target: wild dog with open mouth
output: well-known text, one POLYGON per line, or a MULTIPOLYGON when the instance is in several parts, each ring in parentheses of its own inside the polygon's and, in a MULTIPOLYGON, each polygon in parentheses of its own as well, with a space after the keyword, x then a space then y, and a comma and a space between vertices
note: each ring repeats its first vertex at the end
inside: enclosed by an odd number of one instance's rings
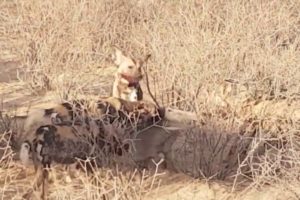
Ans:
POLYGON ((143 77, 142 72, 142 67, 145 62, 149 59, 151 55, 149 53, 143 60, 139 59, 134 59, 124 55, 123 52, 116 48, 115 47, 115 52, 112 56, 112 58, 114 62, 118 67, 117 71, 115 75, 115 80, 113 85, 113 89, 112 96, 118 98, 119 98, 130 101, 139 101, 143 99, 143 92, 140 85, 140 81, 141 81, 143 77))

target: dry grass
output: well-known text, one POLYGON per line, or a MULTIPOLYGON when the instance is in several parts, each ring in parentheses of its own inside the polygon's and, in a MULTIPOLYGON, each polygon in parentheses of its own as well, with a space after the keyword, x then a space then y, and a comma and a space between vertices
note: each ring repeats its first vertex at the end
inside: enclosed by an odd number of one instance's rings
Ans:
MULTIPOLYGON (((21 68, 19 78, 37 98, 50 93, 61 99, 71 99, 80 96, 106 96, 110 92, 114 69, 109 59, 112 44, 135 56, 142 56, 148 53, 153 54, 148 65, 151 87, 160 104, 197 112, 201 123, 201 131, 194 130, 175 141, 174 151, 179 154, 170 155, 178 170, 209 180, 213 178, 234 180, 232 187, 234 192, 241 178, 253 181, 251 188, 258 188, 267 184, 278 184, 283 191, 291 190, 293 195, 297 195, 295 185, 299 183, 300 158, 299 151, 300 110, 299 105, 300 83, 300 2, 296 0, 284 1, 271 0, 265 1, 219 0, 211 1, 205 0, 171 1, 153 0, 149 1, 135 0, 81 0, 43 1, 27 0, 23 1, 3 0, 0 4, 0 59, 7 61, 19 61, 21 68)), ((56 192, 51 193, 53 199, 74 199, 71 195, 80 196, 84 199, 99 199, 103 192, 112 190, 116 199, 141 199, 149 188, 130 182, 121 175, 111 176, 106 174, 93 184, 84 179, 76 179, 76 183, 62 187, 63 183, 58 181, 56 192), (97 192, 104 184, 109 184, 108 189, 97 192), (77 191, 72 194, 64 194, 67 190, 77 191), (103 184, 95 189, 96 184, 103 184)), ((0 192, 9 193, 24 185, 23 180, 14 188, 17 177, 7 178, 8 169, 13 174, 17 174, 18 166, 11 169, 0 168, 1 180, 7 180, 7 186, 0 192)))

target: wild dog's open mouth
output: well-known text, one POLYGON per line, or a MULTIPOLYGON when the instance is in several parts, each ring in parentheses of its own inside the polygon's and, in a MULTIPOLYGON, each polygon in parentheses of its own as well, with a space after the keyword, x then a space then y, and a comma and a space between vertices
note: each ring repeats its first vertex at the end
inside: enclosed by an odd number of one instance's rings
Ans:
POLYGON ((121 77, 125 79, 131 84, 135 84, 139 82, 143 77, 143 75, 142 74, 138 76, 133 76, 125 74, 121 74, 121 77))

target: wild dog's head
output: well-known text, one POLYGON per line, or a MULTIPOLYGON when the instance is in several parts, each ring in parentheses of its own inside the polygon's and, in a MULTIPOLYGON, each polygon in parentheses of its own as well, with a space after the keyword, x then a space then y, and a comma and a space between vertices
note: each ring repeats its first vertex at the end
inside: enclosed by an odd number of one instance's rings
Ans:
POLYGON ((143 59, 135 59, 128 56, 124 55, 122 51, 116 48, 115 47, 115 51, 112 55, 112 59, 117 66, 118 66, 118 69, 117 73, 123 78, 127 80, 129 81, 127 82, 137 82, 142 79, 143 75, 142 74, 142 68, 145 62, 149 59, 151 55, 149 54, 143 59))
POLYGON ((83 100, 74 100, 74 101, 62 103, 52 108, 45 109, 45 113, 44 116, 46 117, 50 117, 52 124, 59 125, 65 125, 74 123, 77 124, 77 122, 82 122, 87 118, 88 106, 89 106, 87 101, 83 100))

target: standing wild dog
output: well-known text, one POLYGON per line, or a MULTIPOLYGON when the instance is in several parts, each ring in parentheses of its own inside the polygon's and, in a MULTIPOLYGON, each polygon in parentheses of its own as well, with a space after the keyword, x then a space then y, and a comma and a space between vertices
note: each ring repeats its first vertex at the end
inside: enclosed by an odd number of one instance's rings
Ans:
MULTIPOLYGON (((100 129, 95 131, 90 131, 84 127, 75 125, 71 126, 67 125, 42 125, 35 131, 33 141, 26 140, 22 145, 20 154, 24 155, 20 157, 22 163, 33 163, 36 173, 35 181, 33 182, 34 190, 41 188, 41 199, 46 199, 47 195, 49 170, 53 163, 68 165, 76 164, 76 159, 85 159, 98 153, 106 144, 100 129)), ((31 199, 33 190, 31 189, 24 194, 23 198, 27 199, 31 199)))
POLYGON ((144 63, 148 60, 151 55, 149 53, 143 60, 139 59, 134 59, 124 55, 120 50, 116 48, 115 52, 112 56, 112 58, 114 62, 118 67, 118 69, 115 75, 115 80, 113 86, 113 92, 112 96, 118 98, 119 98, 130 101, 139 101, 143 99, 143 92, 140 85, 140 81, 141 81, 143 77, 142 72, 142 67, 144 63))

